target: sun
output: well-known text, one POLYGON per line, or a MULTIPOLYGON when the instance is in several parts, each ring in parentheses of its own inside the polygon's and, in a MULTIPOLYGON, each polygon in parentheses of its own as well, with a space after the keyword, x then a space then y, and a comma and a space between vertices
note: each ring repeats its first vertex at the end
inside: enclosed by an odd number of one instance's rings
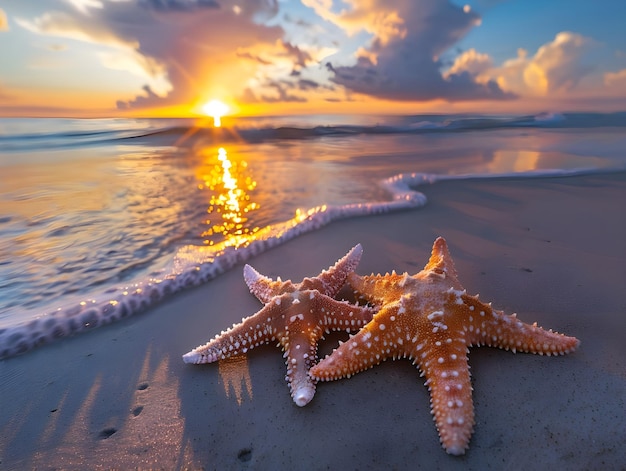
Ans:
POLYGON ((228 113, 229 109, 228 105, 217 99, 213 99, 206 103, 202 107, 202 112, 209 116, 213 117, 214 123, 214 127, 221 127, 221 117, 228 113))

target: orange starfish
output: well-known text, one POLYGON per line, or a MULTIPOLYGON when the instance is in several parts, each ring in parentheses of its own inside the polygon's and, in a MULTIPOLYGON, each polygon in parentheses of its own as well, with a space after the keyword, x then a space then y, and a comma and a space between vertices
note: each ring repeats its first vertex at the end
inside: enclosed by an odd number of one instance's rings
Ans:
POLYGON ((348 304, 333 299, 360 261, 363 248, 358 244, 333 266, 313 278, 306 278, 300 283, 294 284, 289 280, 284 282, 279 278, 275 281, 258 273, 255 269, 248 265, 244 266, 244 278, 251 292, 265 304, 264 308, 222 333, 206 344, 198 347, 183 356, 185 363, 210 363, 233 356, 244 354, 255 347, 277 339, 287 358, 287 372, 286 379, 289 384, 294 402, 299 406, 304 406, 314 397, 315 383, 308 374, 309 367, 317 360, 317 342, 331 330, 356 331, 371 320, 374 312, 371 308, 348 304))
POLYGON ((573 351, 579 344, 579 340, 518 321, 515 314, 508 316, 479 301, 477 296, 468 296, 458 280, 455 268, 444 239, 439 237, 434 243, 430 260, 422 271, 413 276, 393 274, 361 277, 353 273, 347 278, 351 286, 367 300, 382 308, 364 328, 309 371, 310 375, 317 380, 331 380, 346 377, 373 366, 388 358, 410 357, 425 376, 431 397, 431 409, 444 448, 449 454, 462 455, 468 446, 474 423, 474 414, 467 353, 468 347, 485 345, 518 351, 551 355, 560 355, 573 351))

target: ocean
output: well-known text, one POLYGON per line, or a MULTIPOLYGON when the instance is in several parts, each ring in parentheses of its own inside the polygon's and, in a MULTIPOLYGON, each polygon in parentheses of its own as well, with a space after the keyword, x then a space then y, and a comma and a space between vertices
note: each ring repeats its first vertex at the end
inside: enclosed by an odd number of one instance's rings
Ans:
POLYGON ((626 113, 543 113, 525 116, 433 115, 395 116, 317 116, 224 118, 222 127, 214 128, 211 121, 187 119, 0 119, 0 358, 22 353, 42 343, 105 324, 145 310, 182 289, 203 284, 264 250, 339 219, 402 209, 416 209, 428 202, 418 187, 443 180, 509 176, 528 178, 626 170, 626 113))

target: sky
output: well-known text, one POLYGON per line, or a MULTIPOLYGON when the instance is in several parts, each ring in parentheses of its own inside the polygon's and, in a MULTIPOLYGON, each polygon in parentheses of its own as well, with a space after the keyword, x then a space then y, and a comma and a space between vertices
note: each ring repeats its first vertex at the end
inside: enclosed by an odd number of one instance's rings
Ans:
POLYGON ((338 113, 513 113, 626 110, 626 1, 622 0, 102 0, 23 0, 14 2, 0 2, 0 116, 64 116, 87 117, 130 116, 192 116, 202 113, 202 105, 215 98, 228 104, 233 115, 333 114, 338 113))

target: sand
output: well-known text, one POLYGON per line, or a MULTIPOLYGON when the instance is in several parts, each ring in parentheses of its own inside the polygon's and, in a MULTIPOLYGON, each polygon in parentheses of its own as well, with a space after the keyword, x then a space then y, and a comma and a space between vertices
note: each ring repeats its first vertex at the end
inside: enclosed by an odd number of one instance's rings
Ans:
MULTIPOLYGON (((390 361, 346 380, 320 384, 313 402, 301 409, 292 403, 287 387, 282 352, 274 346, 260 347, 240 360, 200 366, 183 364, 181 355, 260 307, 260 303, 246 290, 240 266, 204 286, 183 293, 144 314, 0 362, 0 469, 49 469, 150 468, 173 469, 478 469, 623 469, 626 464, 626 296, 626 174, 539 179, 509 179, 444 182, 423 189, 430 201, 424 209, 337 222, 258 256, 250 263, 264 274, 297 280, 320 272, 360 241, 365 252, 357 272, 418 271, 426 263, 433 240, 440 235, 446 237, 464 288, 509 313, 518 312, 519 318, 578 337, 582 343, 577 352, 560 358, 513 353, 490 348, 473 348, 470 353, 477 425, 468 452, 463 457, 449 457, 441 447, 429 410, 429 395, 417 371, 408 360, 390 361)), ((339 337, 335 334, 321 345, 322 354, 329 353, 339 337)))

